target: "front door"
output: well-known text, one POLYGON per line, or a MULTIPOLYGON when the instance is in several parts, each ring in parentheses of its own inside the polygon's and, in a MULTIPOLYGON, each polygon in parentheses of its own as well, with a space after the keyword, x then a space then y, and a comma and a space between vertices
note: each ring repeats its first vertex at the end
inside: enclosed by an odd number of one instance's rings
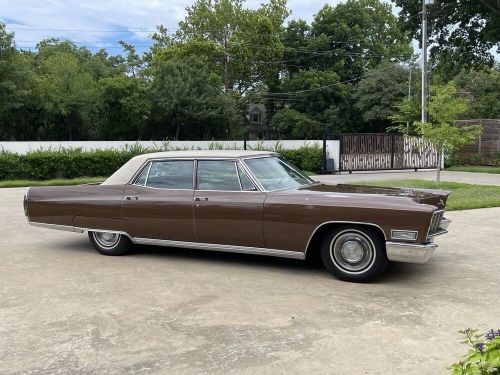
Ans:
POLYGON ((128 225, 128 233, 132 236, 138 238, 170 240, 174 241, 195 242, 193 215, 193 180, 194 160, 160 160, 150 162, 132 184, 126 186, 125 193, 122 203, 122 211, 128 225))
POLYGON ((219 244, 252 247, 264 247, 263 229, 262 224, 263 207, 266 194, 257 190, 246 174, 240 167, 236 161, 224 160, 198 160, 197 165, 196 187, 194 195, 194 216, 197 241, 203 243, 219 244))

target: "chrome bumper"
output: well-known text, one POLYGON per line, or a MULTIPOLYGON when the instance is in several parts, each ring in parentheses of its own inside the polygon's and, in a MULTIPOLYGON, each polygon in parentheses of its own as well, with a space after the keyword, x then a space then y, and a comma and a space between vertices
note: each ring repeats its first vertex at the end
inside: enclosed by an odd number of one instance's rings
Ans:
POLYGON ((432 257, 436 248, 437 248, 437 244, 431 243, 424 244, 404 243, 386 241, 386 248, 387 258, 392 261, 399 262, 415 263, 422 264, 428 262, 432 257))

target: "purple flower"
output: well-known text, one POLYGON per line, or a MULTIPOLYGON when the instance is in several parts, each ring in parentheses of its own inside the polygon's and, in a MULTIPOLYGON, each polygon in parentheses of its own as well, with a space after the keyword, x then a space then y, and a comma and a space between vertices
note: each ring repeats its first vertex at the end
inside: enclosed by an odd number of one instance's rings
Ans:
POLYGON ((486 333, 485 338, 490 341, 494 339, 498 336, 500 336, 500 329, 496 331, 495 331, 492 329, 486 333))
POLYGON ((475 348, 479 350, 482 354, 484 349, 485 344, 483 343, 476 343, 475 346, 475 348))

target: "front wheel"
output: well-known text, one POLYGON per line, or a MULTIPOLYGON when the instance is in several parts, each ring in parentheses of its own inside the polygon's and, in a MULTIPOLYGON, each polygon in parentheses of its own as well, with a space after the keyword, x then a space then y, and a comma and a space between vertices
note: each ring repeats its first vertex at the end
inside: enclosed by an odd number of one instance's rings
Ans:
POLYGON ((388 263, 384 245, 382 240, 376 231, 362 227, 350 227, 344 226, 331 231, 323 240, 321 248, 321 255, 322 261, 326 269, 335 276, 342 280, 354 282, 368 282, 378 277, 385 269, 388 263))
POLYGON ((130 250, 132 246, 130 239, 126 236, 122 234, 109 232, 89 232, 88 234, 90 241, 96 250, 103 255, 116 256, 127 254, 130 250))

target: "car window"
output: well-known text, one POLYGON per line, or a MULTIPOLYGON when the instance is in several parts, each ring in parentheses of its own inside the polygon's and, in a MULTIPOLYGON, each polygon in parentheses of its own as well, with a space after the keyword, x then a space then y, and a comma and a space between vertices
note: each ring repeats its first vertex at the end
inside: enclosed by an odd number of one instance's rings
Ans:
POLYGON ((262 158, 245 159, 245 163, 254 176, 266 190, 276 190, 297 187, 315 182, 308 177, 296 167, 294 167, 278 157, 264 157, 262 158))
POLYGON ((148 163, 144 168, 141 173, 135 181, 134 183, 135 185, 144 186, 146 181, 147 176, 151 163, 148 163))
POLYGON ((211 160, 213 161, 198 161, 197 174, 197 190, 210 190, 233 191, 239 191, 241 190, 235 163, 234 161, 211 160))
POLYGON ((152 162, 147 181, 145 186, 158 188, 171 189, 193 189, 193 161, 189 160, 176 160, 172 161, 156 161, 152 162))
POLYGON ((253 191, 257 190, 256 188, 250 179, 245 172, 241 167, 239 163, 237 163, 238 174, 239 174, 242 190, 247 191, 253 191))

